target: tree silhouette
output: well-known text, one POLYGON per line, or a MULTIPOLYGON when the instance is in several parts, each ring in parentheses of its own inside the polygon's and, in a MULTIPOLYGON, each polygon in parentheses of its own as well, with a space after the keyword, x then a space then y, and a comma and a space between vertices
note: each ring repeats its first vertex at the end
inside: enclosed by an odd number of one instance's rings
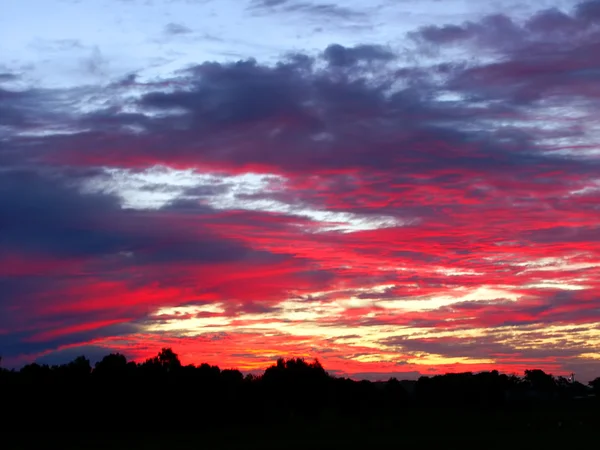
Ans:
POLYGON ((588 383, 591 388, 592 388, 596 395, 600 397, 600 377, 597 377, 588 383))
MULTIPOLYGON (((302 358, 280 358, 260 375, 244 374, 236 369, 223 369, 206 363, 182 365, 177 354, 171 348, 163 348, 158 354, 140 363, 128 362, 124 355, 117 353, 106 355, 91 368, 89 360, 81 356, 66 364, 51 366, 31 363, 16 371, 0 370, 0 397, 4 410, 12 412, 2 425, 17 427, 25 417, 31 426, 61 427, 65 422, 78 429, 103 427, 109 429, 131 426, 132 418, 150 428, 163 429, 175 426, 208 430, 224 427, 284 427, 296 423, 369 423, 378 428, 383 423, 414 421, 413 417, 428 418, 444 410, 445 422, 437 423, 438 428, 448 430, 479 419, 489 412, 504 415, 500 427, 519 427, 531 421, 531 411, 526 420, 519 416, 521 410, 536 408, 538 422, 547 427, 550 419, 567 423, 570 416, 559 411, 579 411, 579 422, 585 423, 590 392, 600 392, 600 377, 589 383, 590 387, 548 374, 538 369, 526 370, 523 377, 501 374, 496 371, 476 373, 467 372, 423 377, 411 382, 401 381, 393 377, 381 382, 361 381, 329 375, 318 360, 308 361, 302 358), (52 412, 60 405, 60 414, 52 412)), ((478 423, 477 427, 491 427, 493 423, 478 423)))
POLYGON ((556 381, 551 374, 546 374, 543 370, 537 369, 530 370, 525 370, 524 382, 528 384, 531 388, 538 392, 547 393, 554 391, 556 388, 556 381))
POLYGON ((127 360, 125 356, 121 354, 117 353, 111 353, 95 364, 94 369, 94 374, 97 376, 110 376, 115 377, 124 375, 127 369, 127 360))
POLYGON ((159 364, 167 371, 177 370, 177 369, 181 368, 181 363, 178 358, 177 354, 173 352, 171 348, 163 348, 157 356, 159 364))
POLYGON ((67 369, 72 377, 81 379, 90 375, 92 371, 92 368, 90 362, 84 355, 78 357, 67 365, 67 369))

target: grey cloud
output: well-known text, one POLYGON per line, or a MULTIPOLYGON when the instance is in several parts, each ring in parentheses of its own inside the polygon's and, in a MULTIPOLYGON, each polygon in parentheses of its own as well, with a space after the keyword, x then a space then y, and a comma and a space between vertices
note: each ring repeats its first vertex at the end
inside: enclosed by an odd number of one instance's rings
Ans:
POLYGON ((276 306, 262 303, 254 302, 248 302, 235 305, 229 305, 226 309, 226 315, 231 316, 242 316, 245 314, 265 314, 274 313, 281 310, 276 306))
POLYGON ((596 107, 599 96, 595 85, 600 68, 596 60, 590 59, 589 55, 597 53, 600 40, 600 32, 596 25, 600 1, 582 2, 569 14, 554 8, 540 11, 522 25, 516 23, 504 15, 487 16, 478 22, 468 22, 462 25, 428 26, 410 35, 418 41, 441 46, 448 44, 464 45, 472 52, 491 52, 498 56, 495 62, 484 64, 475 64, 464 70, 456 70, 451 75, 446 87, 482 101, 495 101, 514 108, 528 107, 544 101, 576 102, 596 107))
POLYGON ((192 29, 182 24, 176 23, 171 22, 166 25, 165 26, 164 32, 167 34, 172 35, 179 35, 192 33, 192 29))
POLYGON ((324 59, 328 61, 333 66, 337 66, 341 67, 353 65, 360 61, 365 61, 369 62, 376 61, 389 61, 395 59, 396 55, 390 50, 382 46, 368 45, 360 45, 353 47, 347 47, 337 44, 332 44, 325 49, 324 54, 324 59))
POLYGON ((317 3, 293 0, 253 0, 251 7, 252 10, 272 10, 290 13, 304 13, 316 16, 327 18, 354 19, 365 19, 367 16, 365 12, 356 10, 333 3, 317 3))
POLYGON ((12 73, 7 72, 5 73, 0 73, 0 82, 13 81, 19 79, 20 77, 19 75, 12 73))
POLYGON ((92 50, 90 56, 86 58, 82 59, 82 65, 84 70, 88 73, 95 76, 100 76, 104 77, 107 73, 107 66, 109 62, 105 57, 99 47, 95 46, 92 50))
POLYGON ((544 33, 548 34, 563 31, 577 32, 578 23, 569 15, 555 8, 539 12, 526 22, 527 29, 535 33, 544 34, 544 33))
POLYGON ((576 357, 592 349, 583 347, 579 344, 568 346, 568 342, 563 342, 558 345, 540 348, 536 346, 527 346, 527 341, 511 340, 507 343, 503 342, 508 336, 500 334, 498 337, 464 338, 423 339, 400 337, 387 338, 379 342, 383 345, 392 347, 405 352, 422 352, 450 357, 467 358, 491 358, 501 360, 515 358, 542 360, 546 358, 554 358, 558 357, 567 358, 576 357))
POLYGON ((466 39, 472 36, 472 32, 465 27, 454 25, 446 25, 442 26, 428 26, 423 28, 417 33, 413 34, 414 37, 418 37, 435 44, 445 44, 466 39))
POLYGON ((432 25, 421 28, 419 31, 410 33, 409 36, 418 41, 421 40, 434 44, 439 45, 451 44, 473 39, 478 45, 509 48, 521 41, 524 36, 523 30, 517 25, 508 16, 501 14, 495 14, 484 17, 480 22, 470 22, 460 25, 451 24, 440 26, 432 25))
POLYGON ((5 213, 0 221, 0 226, 3 232, 0 236, 0 248, 16 251, 26 251, 46 253, 54 253, 65 256, 70 255, 94 254, 128 249, 126 248, 133 243, 128 239, 135 236, 120 236, 103 231, 95 232, 95 224, 100 224, 120 209, 117 198, 105 195, 80 195, 75 188, 66 186, 64 180, 40 175, 30 171, 14 171, 2 174, 0 178, 0 209, 5 213))
MULTIPOLYGON (((411 371, 397 371, 393 372, 360 372, 351 374, 351 378, 355 380, 383 381, 387 381, 391 378, 395 378, 399 380, 415 380, 422 376, 421 372, 411 371)), ((330 371, 331 373, 335 373, 335 371, 330 371)))
POLYGON ((590 1, 585 1, 581 3, 576 6, 575 13, 576 17, 587 22, 595 23, 600 22, 600 1, 596 0, 592 0, 590 1))
POLYGON ((298 75, 282 67, 273 71, 259 65, 252 61, 241 61, 234 64, 231 68, 214 63, 206 63, 195 68, 198 80, 192 92, 152 93, 145 95, 142 100, 142 105, 159 109, 182 108, 190 112, 196 126, 203 124, 214 126, 232 124, 273 117, 279 114, 303 114, 300 105, 303 91, 293 91, 292 86, 299 87, 293 82, 298 75))

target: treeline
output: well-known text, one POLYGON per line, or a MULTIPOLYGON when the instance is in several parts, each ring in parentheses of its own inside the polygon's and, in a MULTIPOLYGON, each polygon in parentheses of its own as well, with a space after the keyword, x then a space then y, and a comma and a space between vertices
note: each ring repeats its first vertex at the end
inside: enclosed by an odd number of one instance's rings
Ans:
POLYGON ((195 428, 239 425, 274 424, 298 420, 317 421, 371 420, 375 418, 405 418, 423 411, 441 410, 470 411, 521 411, 533 408, 572 408, 584 402, 597 410, 595 393, 600 394, 600 377, 588 386, 536 370, 526 370, 523 377, 505 375, 497 372, 451 374, 420 378, 416 381, 402 381, 392 378, 385 382, 356 381, 329 375, 318 361, 308 362, 300 358, 280 359, 260 376, 244 375, 239 371, 205 364, 183 366, 173 350, 165 348, 155 357, 141 363, 129 362, 121 354, 110 354, 93 366, 82 356, 67 364, 54 366, 30 364, 19 370, 0 370, 0 408, 7 413, 3 425, 26 423, 30 426, 60 426, 114 429, 120 427, 170 427, 195 428))

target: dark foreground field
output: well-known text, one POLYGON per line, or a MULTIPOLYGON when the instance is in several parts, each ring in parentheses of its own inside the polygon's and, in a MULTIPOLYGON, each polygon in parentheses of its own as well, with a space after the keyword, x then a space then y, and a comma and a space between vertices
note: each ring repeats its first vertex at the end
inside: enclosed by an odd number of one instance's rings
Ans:
POLYGON ((488 449, 600 449, 600 417, 595 407, 564 410, 544 409, 515 412, 494 412, 443 410, 411 410, 400 416, 392 418, 373 418, 369 420, 343 420, 333 417, 323 417, 316 420, 291 419, 278 425, 267 424, 229 427, 225 425, 206 428, 199 424, 199 430, 170 430, 148 429, 131 417, 131 431, 118 433, 100 429, 83 433, 73 429, 66 422, 62 430, 49 431, 31 430, 12 430, 4 434, 2 449, 100 449, 104 450, 199 449, 315 449, 463 449, 467 448, 488 449))
POLYGON ((572 379, 555 377, 538 369, 526 370, 523 377, 492 372, 447 374, 401 382, 393 378, 381 382, 359 381, 329 375, 318 361, 309 363, 300 358, 280 359, 261 375, 244 375, 236 369, 224 370, 207 364, 182 366, 172 349, 163 349, 157 356, 142 363, 128 362, 123 355, 110 354, 92 367, 86 358, 80 357, 65 365, 51 367, 31 364, 18 371, 0 370, 0 450, 35 449, 85 450, 220 449, 468 449, 600 449, 600 376, 587 386, 572 379))
POLYGON ((184 432, 174 435, 159 433, 134 432, 127 434, 83 434, 73 433, 38 436, 26 442, 10 440, 4 448, 9 449, 44 449, 48 448, 69 449, 137 450, 208 449, 340 449, 464 449, 468 448, 489 449, 597 449, 600 436, 600 431, 592 432, 576 433, 554 430, 500 434, 468 433, 441 434, 435 430, 416 432, 365 430, 341 426, 337 429, 327 429, 311 428, 305 429, 291 428, 275 430, 247 430, 243 432, 204 433, 184 432))

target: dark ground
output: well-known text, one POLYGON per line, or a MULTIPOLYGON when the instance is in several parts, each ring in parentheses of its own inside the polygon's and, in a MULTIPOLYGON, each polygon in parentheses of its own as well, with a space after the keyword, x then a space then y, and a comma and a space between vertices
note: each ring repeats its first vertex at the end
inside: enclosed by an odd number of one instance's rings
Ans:
POLYGON ((106 430, 82 433, 70 429, 69 424, 64 423, 64 429, 50 432, 27 430, 25 422, 22 430, 6 430, 0 447, 9 450, 37 448, 113 450, 194 449, 313 449, 317 448, 330 449, 454 449, 476 448, 481 449, 600 449, 600 423, 596 405, 592 407, 565 410, 545 409, 514 412, 486 412, 446 410, 407 410, 402 417, 361 420, 341 420, 335 417, 323 417, 316 421, 290 419, 287 423, 275 426, 261 425, 228 427, 224 425, 196 430, 147 430, 132 417, 131 431, 126 433, 111 433, 106 430))
POLYGON ((271 449, 480 449, 528 449, 600 449, 600 376, 588 386, 546 373, 538 369, 526 370, 523 378, 496 372, 448 374, 422 378, 410 384, 393 379, 383 382, 358 381, 330 376, 317 361, 309 363, 300 358, 280 359, 260 376, 245 377, 238 370, 223 370, 207 364, 182 366, 174 352, 167 348, 143 363, 128 362, 123 355, 109 354, 94 367, 82 356, 67 364, 49 367, 31 364, 18 371, 0 370, 0 450, 37 449, 84 450, 271 449))
POLYGON ((126 450, 181 449, 321 449, 422 449, 464 449, 468 448, 489 449, 597 449, 599 444, 600 431, 593 432, 575 433, 555 430, 499 434, 471 433, 442 434, 434 430, 417 432, 395 431, 390 430, 369 432, 342 426, 340 430, 304 429, 254 430, 248 430, 242 433, 236 432, 203 433, 185 432, 175 434, 161 433, 134 432, 127 434, 112 435, 100 432, 96 435, 86 434, 68 433, 42 437, 37 436, 30 440, 6 442, 3 448, 10 449, 30 449, 34 448, 126 450))

